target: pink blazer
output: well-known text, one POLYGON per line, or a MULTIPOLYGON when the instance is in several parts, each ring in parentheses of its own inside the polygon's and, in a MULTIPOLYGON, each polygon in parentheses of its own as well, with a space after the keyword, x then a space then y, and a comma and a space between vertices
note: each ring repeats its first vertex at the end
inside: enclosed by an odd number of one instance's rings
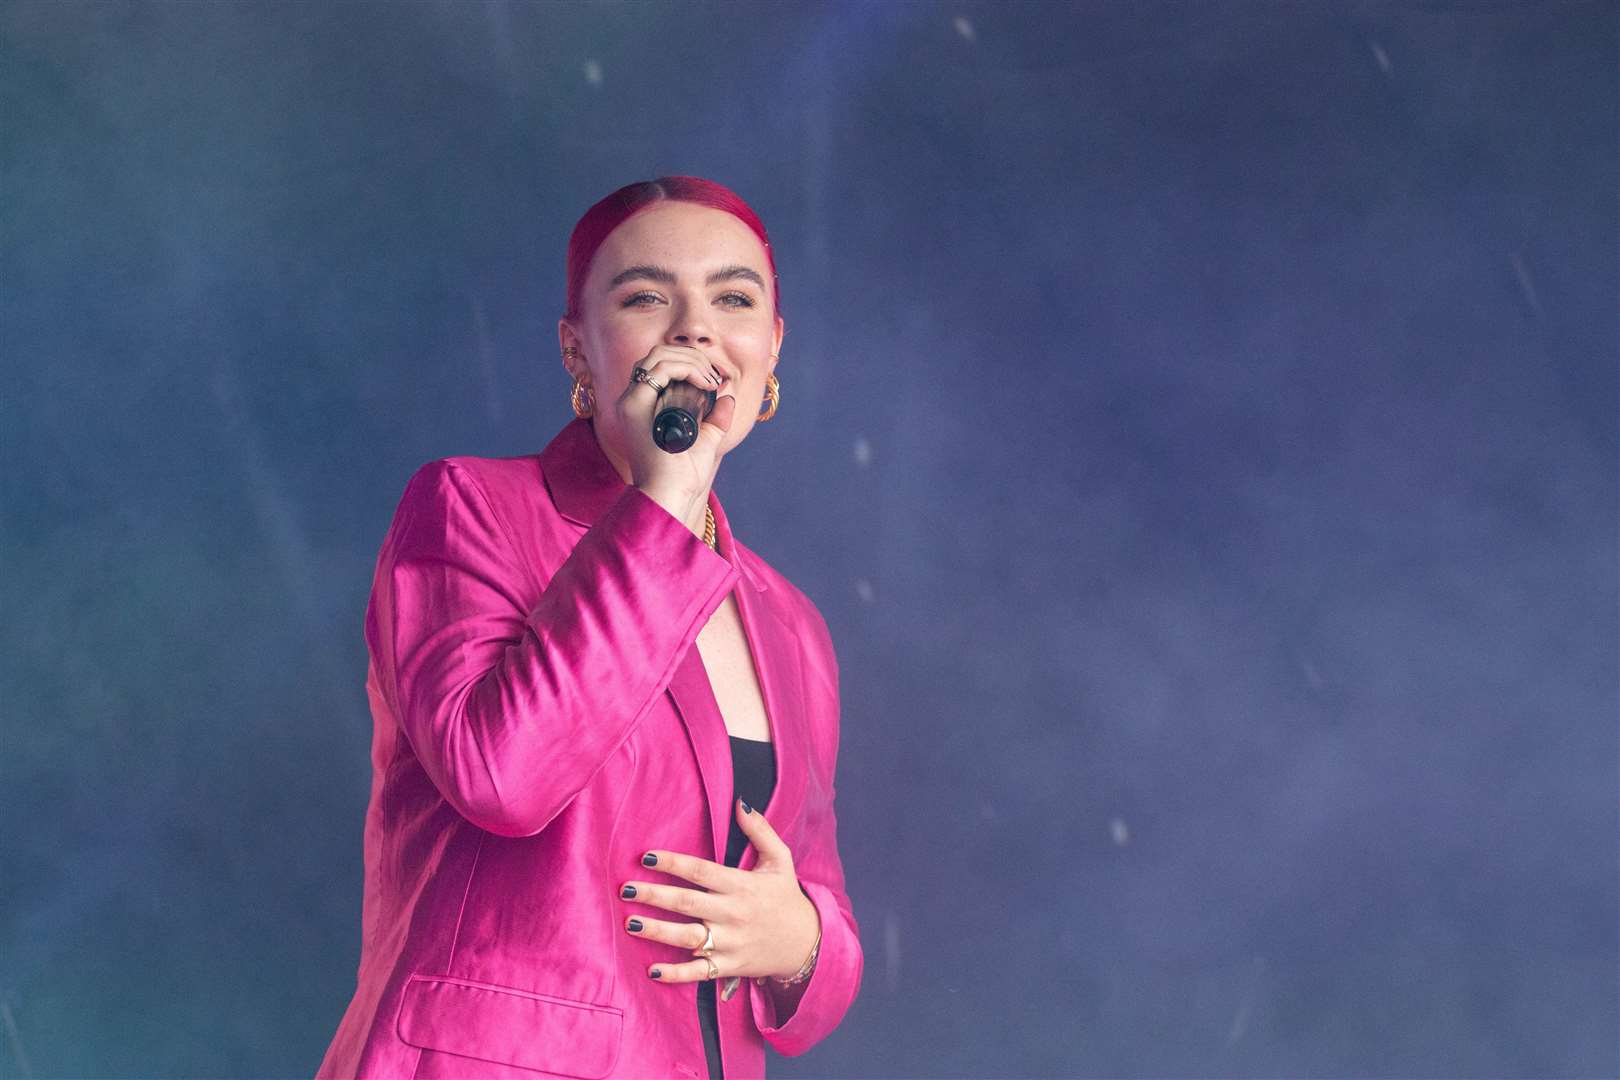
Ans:
MULTIPOLYGON (((721 555, 614 471, 586 421, 575 419, 539 453, 507 458, 449 457, 424 465, 409 480, 379 554, 366 621, 373 777, 365 824, 362 947, 356 987, 317 1077, 707 1077, 693 983, 661 984, 645 974, 651 962, 691 960, 689 952, 628 934, 622 924, 631 913, 682 922, 675 912, 617 898, 621 882, 638 879, 695 888, 689 881, 640 865, 641 853, 657 847, 721 861, 733 807, 729 740, 694 642, 711 613, 734 591, 759 676, 776 754, 777 784, 763 813, 792 850, 801 887, 819 912, 823 935, 816 969, 791 1014, 777 1016, 775 997, 747 978, 717 1010, 727 1079, 764 1076, 765 1040, 783 1055, 801 1055, 833 1031, 858 993, 864 957, 837 850, 834 777, 839 738, 839 675, 827 626, 813 602, 732 536, 717 496, 710 495, 721 555)), ((751 869, 758 855, 749 845, 739 867, 751 869)))

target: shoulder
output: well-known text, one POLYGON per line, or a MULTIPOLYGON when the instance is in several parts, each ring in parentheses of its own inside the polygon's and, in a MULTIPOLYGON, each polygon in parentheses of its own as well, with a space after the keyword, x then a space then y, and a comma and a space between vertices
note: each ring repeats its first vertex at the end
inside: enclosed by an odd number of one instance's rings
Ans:
POLYGON ((751 547, 733 535, 732 542, 738 552, 739 562, 745 566, 767 586, 767 594, 772 596, 774 602, 784 605, 795 614, 820 620, 820 612, 806 594, 778 569, 751 547))
POLYGON ((766 585, 765 591, 756 595, 776 612, 780 621, 792 636, 798 656, 802 711, 814 750, 813 755, 828 782, 836 767, 841 723, 841 681, 836 651, 826 620, 817 605, 789 579, 748 547, 734 539, 739 557, 766 585))
POLYGON ((427 462, 418 467, 407 482, 406 491, 466 491, 491 499, 508 495, 511 491, 531 488, 540 473, 537 453, 504 457, 453 455, 427 462))
POLYGON ((833 644, 826 620, 817 605, 792 581, 746 544, 732 537, 743 564, 766 585, 765 595, 769 603, 802 634, 808 638, 807 644, 813 644, 830 659, 834 654, 833 644))
POLYGON ((400 510, 413 513, 432 508, 443 514, 469 514, 488 517, 506 528, 506 521, 513 516, 517 505, 534 491, 539 478, 537 454, 507 457, 488 457, 469 455, 446 456, 422 464, 408 478, 400 500, 400 510))

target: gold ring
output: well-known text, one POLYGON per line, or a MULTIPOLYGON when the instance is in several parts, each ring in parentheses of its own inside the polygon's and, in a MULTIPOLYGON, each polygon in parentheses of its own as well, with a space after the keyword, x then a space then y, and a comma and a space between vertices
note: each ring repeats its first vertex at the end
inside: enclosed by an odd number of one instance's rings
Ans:
POLYGON ((705 958, 709 958, 712 954, 714 946, 712 927, 705 923, 706 939, 704 943, 696 950, 696 954, 705 958))
POLYGON ((719 971, 712 959, 705 957, 705 960, 708 965, 707 979, 711 981, 717 979, 719 975, 719 971))

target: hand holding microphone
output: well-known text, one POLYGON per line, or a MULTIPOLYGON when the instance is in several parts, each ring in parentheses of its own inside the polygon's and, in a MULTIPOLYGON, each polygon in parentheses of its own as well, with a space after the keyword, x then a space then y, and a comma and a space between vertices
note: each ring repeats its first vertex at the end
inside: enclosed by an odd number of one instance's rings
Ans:
MULTIPOLYGON (((707 417, 717 400, 717 391, 681 379, 670 383, 659 392, 652 428, 653 441, 663 450, 670 453, 681 453, 690 448, 697 439, 702 421, 707 417)), ((637 368, 632 374, 633 379, 644 369, 637 368)))
POLYGON ((699 501, 706 501, 718 464, 718 450, 730 425, 737 401, 729 389, 720 393, 727 376, 696 347, 681 345, 658 345, 634 365, 627 388, 616 403, 621 429, 633 447, 629 463, 633 483, 682 520, 688 520, 699 501))

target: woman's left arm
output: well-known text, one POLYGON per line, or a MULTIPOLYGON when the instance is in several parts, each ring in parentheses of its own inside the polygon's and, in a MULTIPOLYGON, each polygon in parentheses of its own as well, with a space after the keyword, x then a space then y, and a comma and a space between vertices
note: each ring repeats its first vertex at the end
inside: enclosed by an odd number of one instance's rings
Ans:
MULTIPOLYGON (((753 1016, 760 1032, 778 1053, 788 1057, 802 1054, 827 1036, 841 1022, 858 993, 865 962, 857 924, 845 889, 845 878, 837 843, 834 781, 838 743, 838 725, 836 721, 818 743, 828 779, 824 805, 806 807, 805 829, 792 857, 800 886, 820 917, 821 939, 815 967, 806 982, 787 987, 755 983, 752 999, 753 1016)), ((824 651, 830 673, 835 711, 839 698, 838 670, 824 620, 811 606, 810 633, 824 651)))
POLYGON ((843 872, 833 836, 837 828, 830 805, 822 824, 793 857, 801 889, 814 905, 820 918, 821 938, 815 967, 806 982, 786 987, 756 983, 752 1000, 753 1015, 759 1031, 778 1053, 788 1057, 802 1054, 826 1037, 842 1020, 858 994, 864 963, 858 925, 844 889, 843 872))

